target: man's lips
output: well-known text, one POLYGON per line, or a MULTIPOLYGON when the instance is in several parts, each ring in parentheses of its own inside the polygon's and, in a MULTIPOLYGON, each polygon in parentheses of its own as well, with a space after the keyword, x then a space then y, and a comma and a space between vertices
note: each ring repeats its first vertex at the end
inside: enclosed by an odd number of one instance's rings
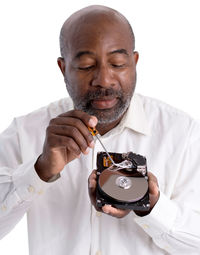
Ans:
POLYGON ((92 106, 96 109, 109 109, 116 105, 116 104, 118 101, 118 99, 116 98, 101 98, 99 99, 93 99, 91 102, 92 106))

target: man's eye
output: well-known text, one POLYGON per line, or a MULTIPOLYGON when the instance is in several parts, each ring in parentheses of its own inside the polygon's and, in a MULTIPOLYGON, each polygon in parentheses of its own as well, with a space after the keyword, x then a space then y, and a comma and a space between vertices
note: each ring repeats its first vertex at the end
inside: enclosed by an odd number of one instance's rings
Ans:
POLYGON ((116 68, 120 68, 125 67, 125 64, 112 64, 112 67, 116 68))
POLYGON ((94 67, 93 64, 92 66, 82 67, 78 67, 79 70, 88 71, 94 67))

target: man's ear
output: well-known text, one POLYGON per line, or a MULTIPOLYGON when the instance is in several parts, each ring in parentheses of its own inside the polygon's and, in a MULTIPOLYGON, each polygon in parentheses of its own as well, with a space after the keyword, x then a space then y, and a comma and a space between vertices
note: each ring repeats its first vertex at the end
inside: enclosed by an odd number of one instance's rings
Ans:
POLYGON ((139 53, 136 51, 134 51, 133 56, 134 57, 135 65, 137 64, 139 57, 139 53))
POLYGON ((58 57, 57 62, 60 69, 63 75, 65 75, 65 63, 64 58, 60 57, 58 57))

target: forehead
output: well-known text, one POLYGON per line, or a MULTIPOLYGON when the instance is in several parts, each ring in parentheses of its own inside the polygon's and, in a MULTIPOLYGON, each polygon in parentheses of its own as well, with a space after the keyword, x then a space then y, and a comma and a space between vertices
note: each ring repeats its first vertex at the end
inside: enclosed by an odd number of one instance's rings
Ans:
POLYGON ((68 42, 67 41, 69 52, 72 58, 80 51, 91 51, 95 54, 105 54, 114 51, 118 49, 124 49, 131 54, 132 50, 132 40, 129 29, 127 24, 120 22, 109 22, 105 20, 103 21, 94 23, 86 24, 80 24, 76 27, 69 33, 68 42))

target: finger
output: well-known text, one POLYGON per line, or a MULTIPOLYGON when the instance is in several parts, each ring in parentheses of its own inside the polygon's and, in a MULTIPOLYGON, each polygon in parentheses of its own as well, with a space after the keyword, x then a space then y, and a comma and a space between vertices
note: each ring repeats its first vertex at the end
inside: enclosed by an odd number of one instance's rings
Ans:
POLYGON ((98 171, 94 170, 93 170, 88 179, 88 184, 89 192, 91 195, 95 195, 96 197, 96 192, 97 178, 96 172, 98 171))
POLYGON ((61 126, 64 130, 64 127, 69 127, 72 135, 73 135, 73 132, 77 132, 76 129, 78 129, 78 130, 85 139, 89 147, 94 147, 94 140, 92 135, 89 131, 87 126, 80 119, 72 117, 58 117, 56 118, 51 120, 50 122, 50 126, 61 126))
POLYGON ((152 172, 148 172, 148 176, 149 180, 156 182, 158 186, 158 182, 156 177, 152 172))
POLYGON ((153 195, 157 195, 159 192, 159 187, 157 179, 151 172, 148 172, 148 176, 149 180, 148 178, 149 186, 149 192, 153 195))
MULTIPOLYGON (((48 136, 52 136, 49 134, 60 136, 60 138, 58 142, 66 140, 66 141, 68 140, 63 137, 70 138, 72 139, 69 139, 70 142, 74 141, 77 145, 82 153, 86 154, 89 153, 89 147, 87 142, 83 136, 80 132, 76 127, 73 127, 61 125, 52 125, 47 128, 47 130, 48 136)), ((69 147, 68 142, 65 145, 67 149, 69 147)))
POLYGON ((92 173, 89 177, 88 181, 88 185, 90 189, 95 189, 96 187, 97 182, 96 177, 96 173, 94 173, 97 171, 95 170, 94 169, 95 172, 92 172, 92 173))
POLYGON ((96 178, 97 180, 96 172, 98 171, 94 170, 93 170, 88 179, 88 190, 92 205, 98 210, 100 209, 96 207, 96 188, 97 182, 96 178))
POLYGON ((102 211, 107 214, 114 217, 121 218, 127 215, 132 210, 124 210, 112 207, 111 205, 105 205, 102 207, 102 211))
POLYGON ((159 190, 158 186, 154 183, 153 182, 149 182, 149 194, 155 196, 157 196, 159 194, 159 190))
POLYGON ((149 189, 150 205, 150 211, 151 211, 153 207, 154 207, 158 200, 160 195, 159 187, 157 178, 150 172, 148 173, 149 181, 149 189))
POLYGON ((95 187, 91 184, 95 181, 96 183, 97 177, 97 170, 93 170, 88 179, 88 186, 91 188, 95 187))
POLYGON ((150 180, 149 183, 149 193, 155 196, 158 195, 159 191, 159 187, 158 186, 156 182, 155 184, 155 182, 150 180))
POLYGON ((81 151, 78 145, 74 141, 71 137, 67 137, 58 135, 52 134, 49 138, 47 143, 50 148, 55 151, 56 150, 59 148, 62 148, 66 150, 71 152, 75 157, 79 157, 81 153, 81 151))
POLYGON ((59 117, 72 117, 77 118, 81 120, 82 120, 83 123, 85 123, 85 125, 90 127, 94 127, 96 126, 98 121, 96 117, 94 116, 92 116, 82 111, 78 110, 73 110, 66 113, 62 113, 64 114, 59 115, 59 117))

